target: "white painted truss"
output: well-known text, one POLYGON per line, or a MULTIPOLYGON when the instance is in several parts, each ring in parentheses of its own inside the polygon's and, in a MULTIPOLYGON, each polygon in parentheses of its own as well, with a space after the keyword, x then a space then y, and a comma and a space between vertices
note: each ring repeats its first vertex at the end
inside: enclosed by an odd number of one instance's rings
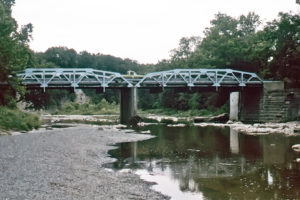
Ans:
POLYGON ((82 87, 80 88, 89 87, 104 87, 102 88, 111 87, 132 87, 133 85, 119 73, 104 71, 96 70, 89 68, 28 68, 22 73, 18 74, 24 84, 28 86, 38 86, 43 88, 52 87, 56 88, 59 87, 70 87, 77 88, 82 87))
POLYGON ((215 87, 230 86, 235 86, 244 87, 248 85, 263 85, 263 80, 254 73, 247 72, 228 69, 176 69, 174 70, 165 71, 150 73, 145 75, 136 85, 136 87, 152 87, 156 86, 165 87, 178 87, 182 86, 191 87, 204 87, 211 86, 215 87))
POLYGON ((18 74, 24 85, 31 87, 49 88, 69 87, 78 88, 101 87, 104 89, 108 87, 112 88, 115 87, 160 87, 222 87, 226 86, 233 87, 243 87, 251 85, 263 85, 263 80, 254 73, 228 69, 177 69, 173 70, 149 73, 143 76, 133 77, 126 75, 122 75, 119 73, 97 70, 89 68, 27 68, 23 73, 18 74))

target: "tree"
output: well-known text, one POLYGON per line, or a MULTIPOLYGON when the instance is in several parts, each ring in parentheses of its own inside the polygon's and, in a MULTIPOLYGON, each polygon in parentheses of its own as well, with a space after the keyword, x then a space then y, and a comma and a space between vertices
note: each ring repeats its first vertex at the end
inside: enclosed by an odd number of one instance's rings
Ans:
POLYGON ((250 13, 247 15, 242 15, 238 18, 233 18, 225 14, 220 13, 216 15, 216 18, 211 21, 211 27, 206 29, 204 33, 205 37, 201 41, 196 50, 190 57, 190 63, 192 63, 192 67, 199 68, 197 67, 216 68, 230 68, 255 72, 259 71, 260 66, 254 62, 253 54, 255 54, 254 49, 250 48, 251 44, 255 43, 257 29, 260 24, 259 16, 254 13, 250 13))
POLYGON ((24 94, 24 88, 21 87, 18 79, 15 72, 25 69, 30 63, 32 59, 32 53, 28 46, 28 44, 31 38, 32 28, 33 28, 31 24, 23 25, 19 31, 18 26, 16 21, 12 18, 11 13, 11 8, 15 2, 14 0, 0 0, 0 83, 5 83, 8 85, 1 89, 0 96, 0 104, 3 105, 13 104, 14 95, 17 93, 24 94))
POLYGON ((77 53, 74 49, 69 49, 66 47, 53 47, 48 49, 47 50, 44 54, 44 59, 48 62, 52 63, 63 68, 76 68, 78 64, 77 58, 78 60, 77 53))
POLYGON ((272 45, 270 49, 269 66, 271 73, 270 75, 276 79, 284 80, 289 86, 294 87, 300 87, 300 33, 300 16, 296 14, 286 13, 279 13, 279 19, 274 20, 265 27, 264 32, 266 38, 272 45))
POLYGON ((171 50, 171 62, 173 66, 180 68, 188 68, 188 63, 187 63, 190 57, 199 44, 200 40, 201 41, 200 37, 192 36, 194 37, 184 37, 180 39, 179 46, 178 48, 171 50))

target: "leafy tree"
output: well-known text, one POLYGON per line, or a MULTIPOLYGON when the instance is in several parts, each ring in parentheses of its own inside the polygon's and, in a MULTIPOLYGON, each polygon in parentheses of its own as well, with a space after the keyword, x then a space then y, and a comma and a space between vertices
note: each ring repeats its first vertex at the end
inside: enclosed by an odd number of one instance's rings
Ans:
POLYGON ((14 0, 0 0, 0 83, 4 83, 9 84, 1 89, 0 96, 0 105, 14 105, 14 95, 17 93, 24 94, 24 88, 20 87, 19 81, 16 75, 16 72, 25 69, 31 63, 32 57, 32 53, 28 47, 28 43, 31 38, 32 28, 33 28, 31 24, 23 25, 19 31, 18 26, 16 21, 12 18, 11 13, 11 8, 15 2, 14 0))
POLYGON ((180 68, 186 68, 188 67, 188 63, 187 63, 190 57, 196 48, 199 44, 200 40, 200 37, 192 36, 194 37, 184 37, 180 39, 179 46, 178 48, 171 50, 171 65, 172 63, 173 67, 180 68))
POLYGON ((41 89, 36 89, 34 90, 29 90, 27 91, 25 96, 25 100, 32 103, 33 108, 32 106, 31 108, 40 109, 51 109, 60 108, 64 102, 69 101, 74 101, 76 97, 74 93, 73 93, 69 90, 56 89, 46 90, 46 92, 45 92, 41 89))
POLYGON ((269 64, 270 72, 270 76, 276 79, 284 80, 290 87, 300 87, 300 33, 300 16, 296 14, 284 13, 279 13, 279 19, 274 20, 265 27, 264 32, 266 38, 272 45, 270 49, 269 64))
POLYGON ((253 13, 250 13, 246 16, 242 15, 238 18, 233 18, 225 14, 218 13, 215 19, 211 21, 211 27, 205 30, 205 36, 200 43, 191 58, 192 67, 223 68, 230 68, 255 72, 259 71, 260 66, 253 62, 256 59, 251 55, 255 54, 254 49, 251 48, 251 44, 256 41, 256 35, 257 29, 260 24, 259 16, 253 13))
POLYGON ((77 58, 77 52, 73 49, 69 49, 65 47, 54 47, 47 49, 47 50, 44 54, 44 59, 48 62, 50 62, 54 64, 63 68, 76 68, 78 63, 77 58))

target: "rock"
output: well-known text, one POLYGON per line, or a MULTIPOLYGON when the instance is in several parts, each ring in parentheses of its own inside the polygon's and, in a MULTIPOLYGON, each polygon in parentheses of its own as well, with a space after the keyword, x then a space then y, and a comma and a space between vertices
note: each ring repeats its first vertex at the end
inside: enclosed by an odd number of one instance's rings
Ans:
POLYGON ((149 130, 145 130, 147 131, 141 131, 142 134, 150 134, 152 132, 149 130))
POLYGON ((208 117, 195 117, 193 121, 194 121, 194 123, 210 122, 227 122, 229 119, 229 117, 227 113, 224 113, 216 116, 208 117))
POLYGON ((300 152, 300 144, 296 144, 292 146, 292 149, 296 152, 300 152))
POLYGON ((195 122, 193 123, 197 123, 206 122, 210 119, 207 117, 195 117, 193 121, 195 122))
POLYGON ((137 116, 133 116, 129 121, 128 124, 132 126, 137 126, 138 123, 142 121, 142 118, 140 116, 136 115, 137 116))
POLYGON ((294 133, 300 133, 300 127, 298 126, 297 125, 294 129, 294 133))
POLYGON ((227 122, 229 119, 229 117, 227 113, 225 113, 215 116, 209 118, 208 122, 227 122))
POLYGON ((166 125, 169 127, 185 127, 187 125, 185 124, 181 124, 183 123, 179 124, 170 124, 166 125))

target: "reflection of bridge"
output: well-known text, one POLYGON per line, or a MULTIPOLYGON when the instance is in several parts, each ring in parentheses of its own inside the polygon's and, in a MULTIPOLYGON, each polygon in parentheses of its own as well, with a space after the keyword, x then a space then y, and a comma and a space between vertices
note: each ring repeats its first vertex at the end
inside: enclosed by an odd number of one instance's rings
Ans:
MULTIPOLYGON (((137 98, 136 88, 189 88, 225 88, 234 89, 230 96, 231 100, 230 115, 233 120, 238 119, 239 109, 239 94, 235 91, 240 91, 244 88, 261 88, 266 83, 254 73, 247 72, 228 69, 177 69, 173 70, 150 73, 143 76, 135 75, 122 75, 119 73, 96 70, 88 68, 49 68, 45 69, 41 68, 30 68, 17 75, 22 79, 22 81, 29 89, 34 88, 42 88, 44 91, 48 88, 96 88, 105 92, 105 88, 116 88, 121 89, 121 122, 126 123, 136 114, 137 106, 136 96, 137 98)), ((258 91, 261 89, 256 89, 254 90, 258 91)))

